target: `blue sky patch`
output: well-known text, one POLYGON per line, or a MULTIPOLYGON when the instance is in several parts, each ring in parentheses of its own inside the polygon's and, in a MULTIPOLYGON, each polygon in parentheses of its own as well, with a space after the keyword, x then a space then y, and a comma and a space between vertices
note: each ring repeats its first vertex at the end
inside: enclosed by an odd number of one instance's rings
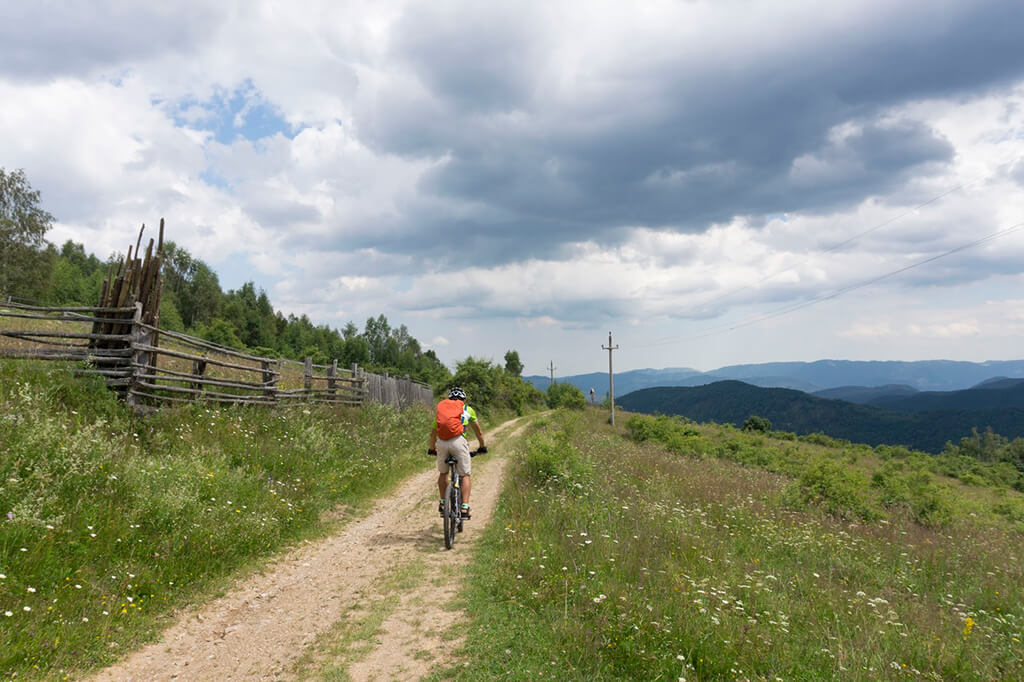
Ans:
POLYGON ((177 125, 212 132, 215 140, 228 145, 240 137, 250 141, 257 141, 279 133, 291 139, 296 133, 281 115, 279 109, 264 97, 251 81, 247 79, 233 90, 219 89, 209 98, 203 101, 193 98, 186 98, 169 105, 169 112, 177 125))

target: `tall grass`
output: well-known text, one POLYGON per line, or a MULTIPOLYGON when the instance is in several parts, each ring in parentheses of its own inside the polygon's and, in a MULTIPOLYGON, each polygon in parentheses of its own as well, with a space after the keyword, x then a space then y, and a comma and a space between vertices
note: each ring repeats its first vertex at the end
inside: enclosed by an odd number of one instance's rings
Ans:
MULTIPOLYGON (((465 662, 438 674, 463 679, 735 679, 739 680, 1024 679, 1024 549, 1023 536, 1009 525, 976 525, 972 516, 946 525, 923 526, 906 514, 889 513, 889 519, 842 510, 843 499, 812 496, 796 507, 789 498, 802 473, 787 474, 652 442, 638 443, 604 424, 603 416, 591 411, 582 416, 560 414, 529 437, 515 464, 492 527, 487 532, 467 589, 466 605, 475 620, 468 630, 465 662)), ((808 445, 785 455, 796 472, 798 460, 822 456, 819 446, 808 445)), ((851 475, 824 467, 806 483, 851 475)), ((876 504, 871 494, 853 504, 876 504)), ((705 445, 719 445, 710 434, 705 445)))
POLYGON ((56 678, 98 667, 154 636, 173 608, 217 590, 227 576, 298 539, 322 532, 340 505, 356 510, 370 497, 425 464, 421 452, 429 428, 430 412, 414 409, 402 413, 380 406, 352 409, 309 407, 270 411, 257 408, 219 408, 199 404, 137 420, 97 381, 75 378, 56 365, 4 361, 0 366, 0 677, 56 678))

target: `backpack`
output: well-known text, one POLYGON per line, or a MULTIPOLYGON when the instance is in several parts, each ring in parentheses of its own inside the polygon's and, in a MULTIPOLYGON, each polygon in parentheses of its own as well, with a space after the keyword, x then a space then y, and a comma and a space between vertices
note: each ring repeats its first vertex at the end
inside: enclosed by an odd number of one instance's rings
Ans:
POLYGON ((436 419, 438 435, 441 440, 449 440, 463 434, 464 429, 462 419, 464 408, 464 401, 446 399, 438 402, 436 413, 436 419))

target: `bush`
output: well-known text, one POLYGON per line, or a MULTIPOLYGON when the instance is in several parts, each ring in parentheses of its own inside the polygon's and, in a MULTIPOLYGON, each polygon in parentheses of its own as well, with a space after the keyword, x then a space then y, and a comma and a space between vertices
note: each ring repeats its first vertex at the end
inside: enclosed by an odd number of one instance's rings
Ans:
POLYGON ((798 507, 820 503, 830 512, 842 517, 855 516, 865 520, 875 520, 881 515, 871 502, 868 492, 868 481, 862 473, 830 460, 819 459, 808 466, 794 483, 790 484, 784 493, 784 501, 798 507))
POLYGON ((544 432, 536 434, 528 439, 524 461, 527 478, 536 485, 542 486, 560 482, 566 487, 573 482, 588 475, 590 468, 572 442, 571 435, 560 431, 556 433, 544 432))
POLYGON ((681 417, 659 416, 633 415, 628 420, 626 425, 631 437, 638 442, 653 440, 661 443, 671 450, 676 452, 695 451, 703 453, 709 451, 711 447, 709 443, 703 441, 703 447, 698 447, 700 432, 691 426, 689 421, 681 417))
POLYGON ((945 525, 952 520, 954 513, 952 496, 948 488, 939 484, 931 473, 919 468, 907 467, 900 461, 890 460, 873 474, 871 486, 879 490, 879 497, 882 504, 889 507, 901 507, 910 511, 914 519, 925 525, 945 525))
POLYGON ((747 431, 756 431, 766 433, 770 432, 772 429, 772 423, 766 418, 761 417, 754 415, 752 415, 747 418, 742 427, 742 430, 747 431))
POLYGON ((546 403, 548 407, 553 409, 562 407, 572 409, 576 409, 583 410, 586 406, 586 400, 581 390, 577 387, 571 384, 565 383, 554 383, 549 386, 546 397, 546 403))

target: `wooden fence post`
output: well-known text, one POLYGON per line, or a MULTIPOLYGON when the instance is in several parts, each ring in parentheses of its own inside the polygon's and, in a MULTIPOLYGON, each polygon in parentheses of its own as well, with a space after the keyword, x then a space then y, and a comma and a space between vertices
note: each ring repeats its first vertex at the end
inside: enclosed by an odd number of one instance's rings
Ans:
POLYGON ((305 357, 304 376, 304 386, 308 398, 312 388, 312 357, 305 357))
POLYGON ((142 316, 142 303, 137 301, 134 305, 135 311, 129 336, 129 347, 132 351, 130 358, 130 382, 127 389, 125 399, 127 404, 133 411, 138 412, 141 405, 134 393, 140 386, 140 374, 146 371, 149 364, 149 353, 140 349, 142 345, 148 345, 151 335, 150 330, 141 326, 142 316))
POLYGON ((361 405, 365 402, 362 387, 362 382, 359 381, 359 367, 357 363, 352 363, 351 368, 351 382, 350 384, 357 396, 359 404, 361 405))
POLYGON ((263 395, 271 400, 275 404, 277 399, 276 382, 276 377, 270 368, 271 364, 269 360, 261 360, 261 375, 264 386, 263 395))
MULTIPOLYGON (((196 378, 201 379, 205 374, 207 363, 205 359, 201 360, 194 360, 193 363, 192 372, 196 378)), ((192 386, 196 391, 201 392, 204 390, 204 384, 202 381, 192 382, 192 386)), ((197 399, 200 397, 197 393, 193 398, 197 399)))
POLYGON ((336 388, 336 380, 338 369, 338 363, 337 359, 334 359, 331 366, 327 369, 327 381, 328 399, 331 403, 335 400, 336 388))

